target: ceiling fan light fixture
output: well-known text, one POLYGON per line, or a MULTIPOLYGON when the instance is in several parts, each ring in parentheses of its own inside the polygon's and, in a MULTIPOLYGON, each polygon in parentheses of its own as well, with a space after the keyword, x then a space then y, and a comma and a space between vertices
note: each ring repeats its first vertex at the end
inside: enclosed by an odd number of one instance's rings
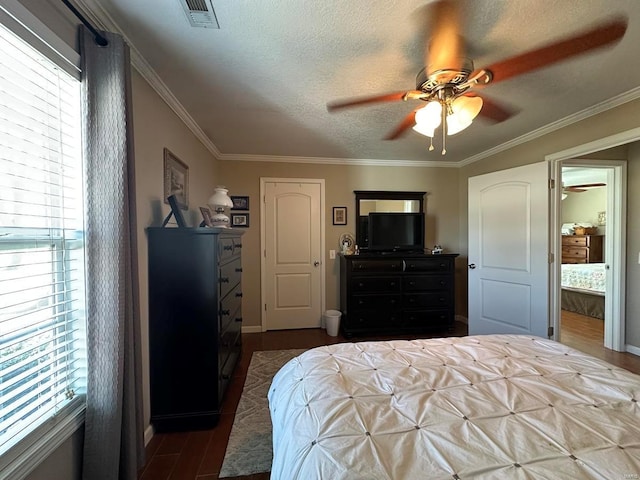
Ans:
POLYGON ((451 104, 451 112, 447 117, 447 135, 453 135, 467 128, 477 116, 482 108, 483 104, 482 98, 478 97, 470 97, 462 96, 453 100, 451 104))
POLYGON ((426 106, 416 111, 415 117, 416 127, 419 126, 420 130, 415 130, 422 134, 421 130, 434 131, 441 123, 442 104, 438 101, 429 101, 426 106))

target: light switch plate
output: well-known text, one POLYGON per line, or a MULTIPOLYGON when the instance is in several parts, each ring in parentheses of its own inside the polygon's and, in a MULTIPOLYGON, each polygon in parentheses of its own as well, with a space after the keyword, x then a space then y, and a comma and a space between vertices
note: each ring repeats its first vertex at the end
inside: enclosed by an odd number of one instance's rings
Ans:
POLYGON ((329 258, 331 259, 335 259, 336 255, 336 250, 330 250, 329 253, 329 258))

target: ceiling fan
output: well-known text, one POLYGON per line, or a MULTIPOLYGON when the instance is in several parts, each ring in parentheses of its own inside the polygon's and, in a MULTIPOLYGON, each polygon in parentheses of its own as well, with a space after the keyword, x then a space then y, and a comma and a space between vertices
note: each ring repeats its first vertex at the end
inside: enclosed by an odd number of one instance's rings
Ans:
POLYGON ((591 188, 598 187, 606 186, 606 183, 590 183, 588 184, 583 184, 568 186, 563 187, 563 191, 566 192, 570 192, 579 193, 587 191, 591 188))
POLYGON ((461 11, 459 0, 439 0, 429 5, 430 25, 425 54, 425 67, 417 74, 415 90, 393 92, 372 96, 355 98, 329 103, 326 108, 331 112, 345 108, 384 102, 415 100, 426 102, 417 106, 386 136, 387 141, 397 139, 410 128, 431 138, 429 150, 433 150, 433 139, 436 129, 442 125, 442 155, 446 153, 446 134, 452 135, 468 127, 477 115, 497 123, 509 118, 515 113, 510 109, 484 95, 481 97, 473 90, 545 67, 554 63, 615 43, 624 36, 627 26, 627 18, 617 18, 583 32, 479 69, 475 69, 472 60, 465 57, 461 28, 461 11))

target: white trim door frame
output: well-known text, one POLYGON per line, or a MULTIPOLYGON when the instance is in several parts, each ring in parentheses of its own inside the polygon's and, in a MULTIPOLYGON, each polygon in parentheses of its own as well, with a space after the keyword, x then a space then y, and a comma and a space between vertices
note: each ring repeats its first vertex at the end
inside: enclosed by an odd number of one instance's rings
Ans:
MULTIPOLYGON (((318 184, 320 191, 320 205, 318 218, 311 220, 318 225, 319 231, 320 253, 318 262, 320 271, 320 279, 318 288, 320 289, 320 316, 324 313, 326 306, 326 270, 322 254, 325 250, 325 183, 324 179, 291 178, 279 178, 265 177, 260 179, 260 242, 261 274, 261 331, 265 332, 269 328, 266 307, 268 299, 268 285, 273 279, 268 278, 269 274, 269 269, 267 265, 267 225, 266 221, 267 211, 266 199, 267 189, 267 185, 273 183, 298 185, 301 184, 318 184)), ((320 318, 318 318, 318 327, 320 324, 320 318)))
POLYGON ((561 213, 560 206, 562 190, 561 185, 562 166, 576 166, 603 167, 609 169, 607 185, 608 189, 605 257, 608 270, 606 290, 607 294, 605 328, 604 346, 615 351, 626 351, 625 336, 626 248, 626 202, 627 174, 626 161, 588 160, 579 157, 640 140, 640 127, 545 156, 551 164, 551 177, 556 186, 551 197, 550 250, 555 259, 550 270, 550 283, 551 313, 554 329, 554 339, 559 340, 561 307, 560 299, 561 257, 561 213))

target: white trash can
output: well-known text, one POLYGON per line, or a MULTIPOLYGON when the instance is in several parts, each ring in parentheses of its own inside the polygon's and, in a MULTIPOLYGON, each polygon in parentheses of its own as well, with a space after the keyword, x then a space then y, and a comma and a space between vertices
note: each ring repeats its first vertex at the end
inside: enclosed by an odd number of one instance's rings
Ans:
POLYGON ((331 336, 337 336, 339 331, 341 312, 336 310, 326 310, 324 317, 326 328, 327 334, 331 336))

